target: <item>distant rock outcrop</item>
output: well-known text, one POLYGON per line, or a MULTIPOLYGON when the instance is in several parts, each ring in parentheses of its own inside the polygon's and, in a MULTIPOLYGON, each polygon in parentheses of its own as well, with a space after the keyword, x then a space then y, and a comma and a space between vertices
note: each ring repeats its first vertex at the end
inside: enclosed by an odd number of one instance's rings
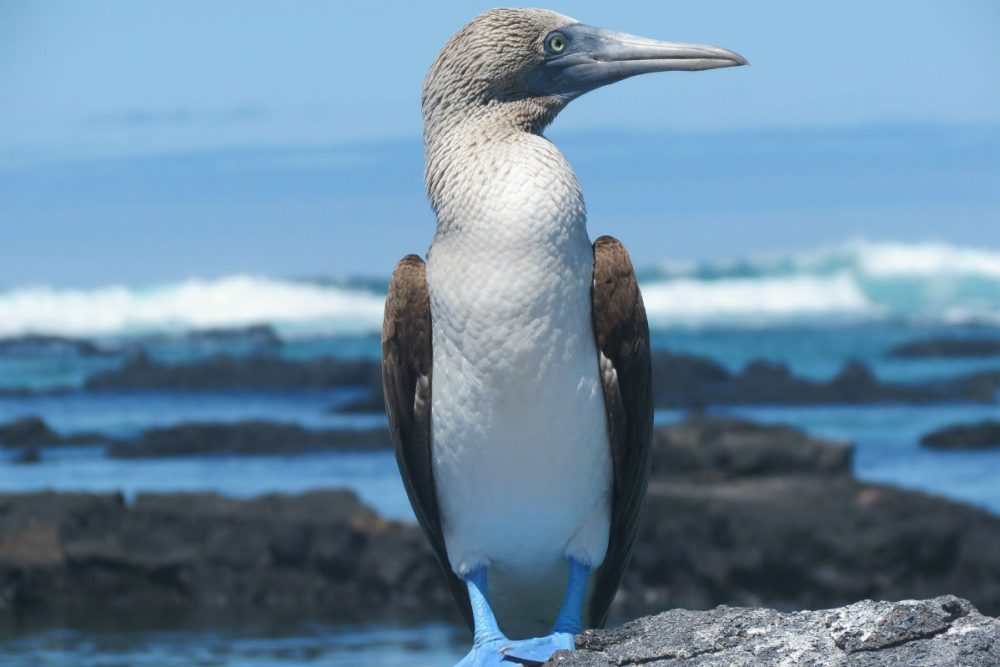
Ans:
POLYGON ((899 358, 979 358, 1000 356, 1000 338, 964 338, 942 337, 911 341, 895 346, 889 351, 889 356, 899 358))
POLYGON ((146 430, 135 440, 114 442, 107 447, 108 456, 119 458, 143 458, 177 456, 210 453, 233 454, 290 454, 321 450, 362 450, 387 449, 391 447, 391 440, 387 427, 364 430, 348 429, 308 429, 296 424, 270 422, 261 420, 248 420, 237 422, 194 422, 146 430))
POLYGON ((996 402, 996 392, 1000 387, 1000 375, 980 374, 973 376, 912 383, 892 383, 879 380, 867 365, 857 360, 848 361, 838 374, 829 381, 820 381, 794 376, 786 364, 755 359, 737 373, 732 373, 708 359, 657 352, 653 356, 654 402, 658 408, 688 408, 711 405, 808 405, 831 404, 930 403, 940 401, 996 402))
POLYGON ((357 386, 381 389, 380 363, 362 359, 347 360, 324 357, 308 360, 289 360, 278 356, 264 355, 237 356, 221 355, 198 361, 172 364, 154 361, 146 353, 138 353, 131 358, 119 369, 96 374, 87 380, 86 389, 266 389, 323 388, 345 386, 357 386))
POLYGON ((947 449, 951 450, 966 449, 1000 449, 1000 421, 986 420, 976 423, 951 425, 924 435, 920 442, 922 446, 937 449, 947 449))
POLYGON ((60 441, 61 437, 49 428, 45 421, 35 415, 14 420, 0 425, 0 445, 7 447, 33 447, 50 444, 60 441))
POLYGON ((693 417, 681 423, 660 428, 654 432, 652 474, 654 479, 680 478, 690 481, 713 481, 746 477, 795 474, 850 475, 853 449, 850 444, 814 438, 792 427, 764 425, 744 420, 715 417, 693 417))
POLYGON ((37 416, 28 416, 4 423, 0 423, 0 447, 13 448, 35 448, 43 446, 54 446, 84 444, 106 442, 106 437, 100 434, 83 432, 67 436, 62 435, 56 432, 41 418, 37 416))
MULTIPOLYGON (((688 409, 711 405, 801 405, 824 404, 930 403, 940 401, 996 402, 996 393, 1000 388, 1000 373, 988 372, 948 379, 910 383, 892 383, 879 380, 862 361, 849 361, 831 381, 819 381, 795 376, 785 364, 761 360, 752 361, 735 374, 709 358, 657 351, 652 355, 654 404, 658 407, 688 409)), ((119 369, 100 373, 87 380, 87 389, 275 389, 351 387, 365 388, 367 393, 332 410, 336 412, 381 412, 383 408, 380 362, 369 359, 338 359, 327 357, 305 360, 291 360, 269 355, 232 356, 221 355, 194 362, 171 364, 157 362, 140 352, 119 369)))
POLYGON ((76 355, 83 357, 97 356, 109 353, 93 342, 85 339, 72 338, 59 336, 36 334, 25 335, 5 338, 0 338, 0 354, 6 355, 31 356, 39 355, 54 356, 76 355))
POLYGON ((387 427, 328 429, 310 429, 297 424, 257 420, 229 422, 190 422, 148 429, 131 439, 123 439, 100 433, 78 433, 63 435, 56 432, 40 417, 32 416, 0 424, 0 448, 22 448, 22 456, 35 452, 30 462, 38 461, 36 448, 85 444, 104 445, 108 456, 115 458, 143 458, 185 456, 201 454, 292 454, 324 450, 359 451, 391 448, 391 439, 387 427))

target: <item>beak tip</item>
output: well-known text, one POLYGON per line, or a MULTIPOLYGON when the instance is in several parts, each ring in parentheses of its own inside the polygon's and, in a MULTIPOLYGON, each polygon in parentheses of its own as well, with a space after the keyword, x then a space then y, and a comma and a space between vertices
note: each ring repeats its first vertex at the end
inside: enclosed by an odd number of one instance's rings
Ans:
POLYGON ((750 64, 748 60, 739 54, 734 52, 729 52, 731 55, 730 59, 734 66, 746 66, 750 64))

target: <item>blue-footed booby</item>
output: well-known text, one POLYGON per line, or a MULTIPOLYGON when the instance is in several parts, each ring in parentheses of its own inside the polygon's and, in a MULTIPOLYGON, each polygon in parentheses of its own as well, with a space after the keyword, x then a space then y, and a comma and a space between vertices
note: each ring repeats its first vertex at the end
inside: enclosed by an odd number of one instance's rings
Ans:
POLYGON ((543 662, 558 649, 572 649, 583 618, 592 626, 602 625, 627 563, 648 478, 652 415, 648 323, 626 248, 611 236, 589 241, 583 197, 570 164, 541 132, 570 101, 593 89, 640 73, 718 68, 746 64, 740 55, 717 47, 656 41, 590 26, 548 10, 493 9, 472 20, 447 42, 426 75, 422 96, 427 192, 438 223, 426 261, 409 254, 395 267, 387 297, 382 342, 385 397, 399 467, 416 516, 444 568, 457 601, 474 632, 474 647, 460 664, 475 665, 543 662))

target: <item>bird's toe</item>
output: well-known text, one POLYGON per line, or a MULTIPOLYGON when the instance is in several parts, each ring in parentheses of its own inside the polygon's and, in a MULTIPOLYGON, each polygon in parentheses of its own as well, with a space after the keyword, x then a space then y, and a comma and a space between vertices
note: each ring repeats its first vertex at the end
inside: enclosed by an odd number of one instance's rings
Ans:
POLYGON ((508 661, 507 665, 519 663, 526 665, 532 665, 541 664, 549 660, 554 653, 561 650, 573 650, 575 646, 573 633, 555 632, 547 636, 510 642, 510 647, 503 652, 508 661))
POLYGON ((506 651, 515 643, 505 638, 477 643, 463 659, 455 667, 489 667, 494 666, 511 667, 512 663, 506 660, 506 651))

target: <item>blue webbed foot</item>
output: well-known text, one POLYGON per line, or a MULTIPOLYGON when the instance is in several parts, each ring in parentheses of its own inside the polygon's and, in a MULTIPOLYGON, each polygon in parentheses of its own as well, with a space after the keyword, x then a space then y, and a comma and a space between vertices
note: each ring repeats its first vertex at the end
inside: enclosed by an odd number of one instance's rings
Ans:
POLYGON ((555 653, 560 650, 575 650, 574 636, 580 631, 580 620, 584 596, 590 568, 573 558, 569 558, 569 580, 565 599, 551 633, 547 636, 513 642, 513 647, 506 652, 508 658, 526 663, 544 663, 555 653))
POLYGON ((508 661, 507 666, 511 662, 533 664, 540 664, 545 662, 555 653, 560 650, 571 650, 575 649, 574 634, 567 632, 554 632, 548 636, 510 642, 511 646, 505 653, 508 661))
POLYGON ((499 665, 510 667, 510 662, 504 663, 504 650, 509 648, 512 643, 500 630, 487 596, 487 576, 485 567, 481 567, 469 573, 465 578, 475 625, 473 648, 455 667, 485 667, 499 665))
POLYGON ((570 572, 566 596, 551 633, 547 636, 523 640, 509 640, 500 630, 488 600, 486 568, 480 567, 465 576, 475 628, 473 649, 455 667, 485 667, 489 666, 510 667, 517 665, 537 665, 545 662, 555 653, 561 650, 573 650, 575 646, 574 636, 580 631, 580 619, 585 589, 590 569, 575 559, 569 558, 570 572))
POLYGON ((505 662, 505 651, 511 647, 513 642, 503 637, 494 640, 477 642, 465 657, 457 663, 455 667, 488 667, 493 666, 512 667, 509 661, 505 662))

